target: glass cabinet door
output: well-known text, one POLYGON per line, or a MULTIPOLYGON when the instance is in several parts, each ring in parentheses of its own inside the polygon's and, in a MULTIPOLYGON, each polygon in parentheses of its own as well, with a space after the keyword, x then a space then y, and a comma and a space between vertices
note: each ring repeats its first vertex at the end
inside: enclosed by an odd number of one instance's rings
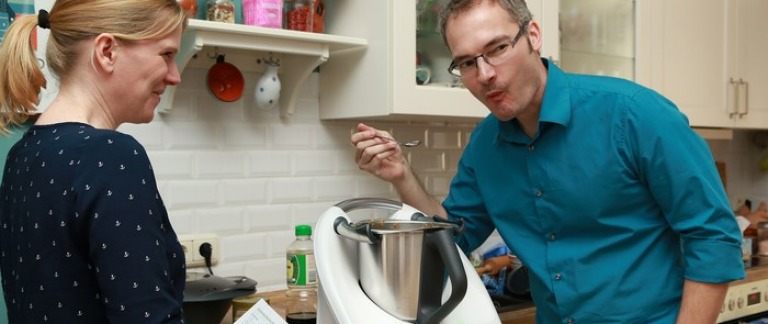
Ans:
POLYGON ((446 71, 451 61, 451 54, 444 42, 440 33, 438 23, 438 14, 448 0, 416 0, 416 51, 416 84, 437 87, 462 87, 461 83, 459 79, 454 77, 446 71))
POLYGON ((635 0, 560 0, 560 45, 561 67, 566 71, 577 73, 613 76, 631 80, 635 80, 635 0))

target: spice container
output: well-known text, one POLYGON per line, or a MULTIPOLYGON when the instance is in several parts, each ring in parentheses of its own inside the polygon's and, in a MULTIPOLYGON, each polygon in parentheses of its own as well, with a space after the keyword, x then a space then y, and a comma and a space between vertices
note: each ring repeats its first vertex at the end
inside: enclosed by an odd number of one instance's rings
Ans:
POLYGON ((236 10, 234 0, 207 0, 206 13, 207 20, 212 21, 228 23, 235 23, 236 10))
POLYGON ((291 30, 304 31, 313 32, 313 21, 315 13, 315 0, 285 0, 283 4, 283 28, 291 30))

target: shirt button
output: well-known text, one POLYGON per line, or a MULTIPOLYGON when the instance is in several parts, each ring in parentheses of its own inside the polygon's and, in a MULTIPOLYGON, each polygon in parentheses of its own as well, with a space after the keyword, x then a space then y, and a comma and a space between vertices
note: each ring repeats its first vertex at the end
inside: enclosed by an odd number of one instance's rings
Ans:
POLYGON ((556 235, 553 233, 549 235, 549 240, 554 241, 556 239, 556 235))
POLYGON ((540 197, 539 198, 543 196, 543 191, 541 189, 537 189, 536 194, 535 192, 536 197, 540 197))
POLYGON ((528 146, 528 148, 529 152, 533 152, 535 149, 535 145, 532 145, 528 146))
POLYGON ((562 276, 560 273, 556 273, 558 274, 555 274, 554 279, 557 280, 561 280, 562 276))

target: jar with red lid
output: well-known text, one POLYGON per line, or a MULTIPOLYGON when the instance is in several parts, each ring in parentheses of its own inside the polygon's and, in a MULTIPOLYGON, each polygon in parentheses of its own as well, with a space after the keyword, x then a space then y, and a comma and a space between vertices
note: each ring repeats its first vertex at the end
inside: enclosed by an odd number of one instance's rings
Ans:
POLYGON ((315 0, 285 0, 283 6, 283 28, 290 30, 304 31, 313 32, 313 22, 315 7, 315 0))

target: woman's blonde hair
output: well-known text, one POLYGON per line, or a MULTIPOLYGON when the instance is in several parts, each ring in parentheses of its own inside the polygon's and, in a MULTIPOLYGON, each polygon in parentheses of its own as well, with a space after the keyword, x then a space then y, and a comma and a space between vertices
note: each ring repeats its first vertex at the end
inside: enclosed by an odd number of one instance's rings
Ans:
MULTIPOLYGON (((50 34, 46 49, 46 62, 53 75, 63 82, 69 77, 76 61, 82 53, 78 52, 77 44, 103 33, 108 33, 125 43, 165 37, 181 27, 185 28, 187 24, 187 16, 176 0, 56 0, 47 17, 50 34)), ((11 125, 21 125, 36 111, 40 90, 45 87, 46 82, 34 50, 31 36, 38 24, 39 15, 26 15, 17 18, 9 27, 0 48, 0 134, 7 134, 11 125)))

